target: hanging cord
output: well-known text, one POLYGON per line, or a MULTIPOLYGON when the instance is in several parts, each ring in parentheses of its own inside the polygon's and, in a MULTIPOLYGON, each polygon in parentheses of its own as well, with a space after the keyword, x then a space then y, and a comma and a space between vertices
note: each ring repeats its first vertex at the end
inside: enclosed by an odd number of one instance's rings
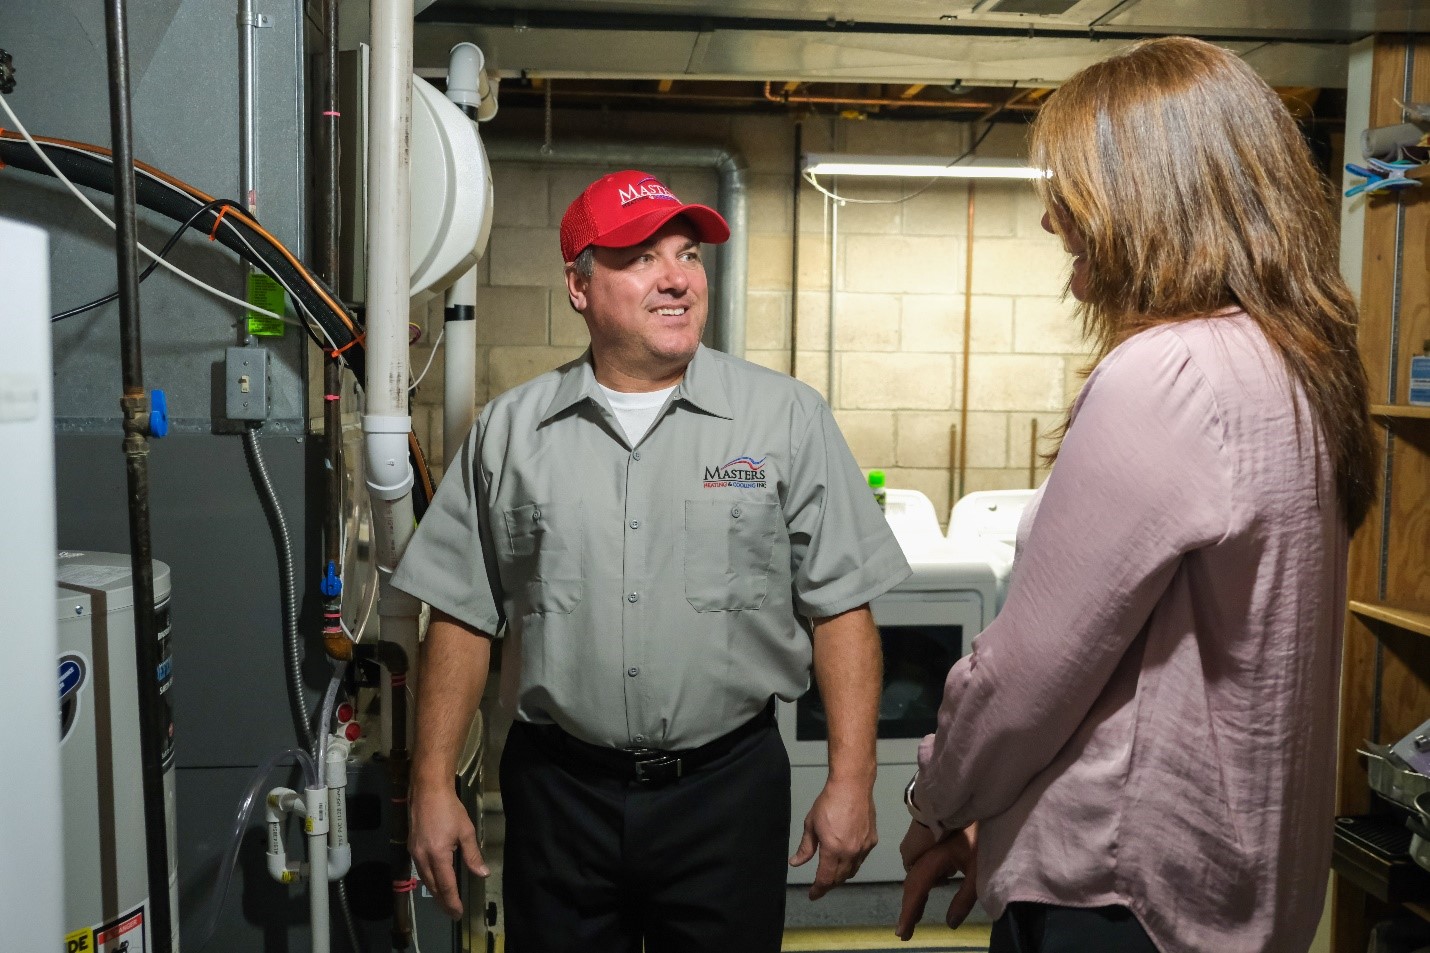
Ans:
MULTIPOLYGON (((51 161, 11 109, 4 96, 0 94, 0 105, 12 123, 57 179, 63 183, 80 202, 112 229, 116 227, 114 221, 90 201, 51 161)), ((193 285, 229 302, 271 318, 292 324, 299 324, 296 320, 258 307, 219 290, 166 261, 142 244, 137 248, 160 266, 193 285)))
POLYGON ((545 79, 544 90, 544 139, 540 151, 542 155, 551 155, 553 151, 552 89, 554 84, 552 79, 545 79))
MULTIPOLYGON (((139 277, 140 284, 146 280, 158 266, 159 260, 164 260, 183 235, 194 223, 203 214, 214 209, 235 205, 230 199, 215 199, 201 206, 184 222, 176 229, 158 254, 157 259, 149 264, 139 277)), ((50 318, 53 323, 81 314, 116 300, 120 293, 116 291, 105 296, 56 314, 50 318)))
POLYGON ((302 656, 297 621, 296 591, 292 541, 279 501, 270 479, 254 428, 246 428, 243 434, 245 451, 270 524, 279 558, 279 572, 282 601, 282 619, 285 672, 291 714, 295 722, 303 750, 314 751, 314 740, 304 699, 301 671, 302 656))
POLYGON ((441 345, 445 331, 445 322, 436 339, 433 343, 429 357, 422 371, 415 380, 413 380, 408 389, 409 393, 415 391, 432 366, 436 354, 441 345))
MULTIPOLYGON (((827 197, 841 203, 880 205, 901 204, 921 195, 939 183, 940 179, 936 177, 920 188, 909 194, 896 199, 859 199, 843 196, 822 187, 813 173, 806 169, 802 174, 804 179, 818 191, 827 197)), ((974 142, 960 155, 946 163, 946 167, 952 167, 973 155, 992 130, 994 122, 990 120, 974 142)))

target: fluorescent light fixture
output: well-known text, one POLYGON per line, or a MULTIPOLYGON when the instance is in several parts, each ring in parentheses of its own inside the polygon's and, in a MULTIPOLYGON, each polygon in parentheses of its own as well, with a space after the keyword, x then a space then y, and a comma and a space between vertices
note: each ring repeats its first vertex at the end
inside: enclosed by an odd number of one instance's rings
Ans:
POLYGON ((954 163, 949 159, 936 157, 830 154, 807 153, 804 158, 804 171, 813 175, 875 176, 917 178, 984 178, 1033 179, 1046 177, 1044 170, 1029 167, 1025 162, 1014 160, 973 158, 954 163))

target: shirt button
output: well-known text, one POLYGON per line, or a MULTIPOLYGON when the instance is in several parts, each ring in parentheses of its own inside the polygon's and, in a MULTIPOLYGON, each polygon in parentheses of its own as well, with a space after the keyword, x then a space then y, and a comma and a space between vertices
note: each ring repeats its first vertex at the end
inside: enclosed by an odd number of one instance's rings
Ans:
POLYGON ((632 458, 637 461, 641 460, 641 455, 639 451, 633 451, 632 458))
POLYGON ((639 520, 631 520, 629 524, 630 528, 635 529, 639 528, 639 520))
POLYGON ((632 741, 638 744, 643 744, 646 740, 644 735, 637 734, 633 736, 632 741))
POLYGON ((638 593, 632 592, 627 596, 629 603, 634 603, 638 602, 639 598, 638 593))
POLYGON ((739 506, 732 507, 731 513, 732 517, 737 518, 741 517, 742 511, 739 506))
POLYGON ((639 667, 631 667, 628 671, 628 675, 631 677, 635 677, 639 675, 639 667))

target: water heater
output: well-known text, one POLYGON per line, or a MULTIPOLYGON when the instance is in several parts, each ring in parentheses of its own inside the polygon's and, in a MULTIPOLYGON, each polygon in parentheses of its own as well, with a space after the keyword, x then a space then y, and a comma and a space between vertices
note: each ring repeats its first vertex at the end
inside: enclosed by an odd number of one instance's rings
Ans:
MULTIPOLYGON (((140 720, 135 645, 134 588, 128 554, 61 551, 57 563, 58 670, 61 765, 63 796, 66 951, 70 953, 137 953, 151 949, 140 720)), ((153 567, 160 689, 165 709, 162 744, 165 812, 168 834, 168 874, 175 950, 178 938, 178 884, 175 839, 174 732, 169 710, 172 676, 169 611, 170 569, 156 560, 153 567)))

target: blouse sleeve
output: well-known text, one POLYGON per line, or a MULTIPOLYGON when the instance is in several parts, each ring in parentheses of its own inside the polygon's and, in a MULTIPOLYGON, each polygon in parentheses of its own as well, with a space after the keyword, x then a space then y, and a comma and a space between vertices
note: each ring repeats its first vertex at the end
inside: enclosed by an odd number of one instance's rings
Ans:
POLYGON ((915 796, 920 814, 941 829, 958 828, 1005 811, 1070 738, 1094 704, 1163 593, 1184 554, 1217 541, 1230 531, 1233 484, 1222 441, 1222 423, 1211 388, 1174 330, 1163 328, 1132 337, 1105 359, 1086 383, 1013 575, 1005 608, 948 674, 936 732, 922 740, 915 796))

